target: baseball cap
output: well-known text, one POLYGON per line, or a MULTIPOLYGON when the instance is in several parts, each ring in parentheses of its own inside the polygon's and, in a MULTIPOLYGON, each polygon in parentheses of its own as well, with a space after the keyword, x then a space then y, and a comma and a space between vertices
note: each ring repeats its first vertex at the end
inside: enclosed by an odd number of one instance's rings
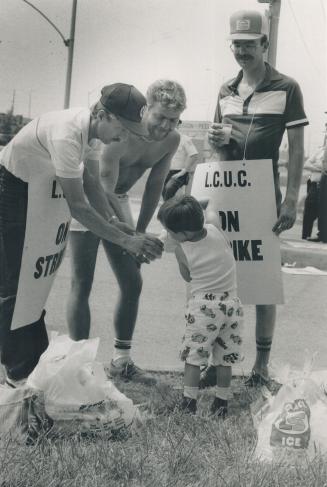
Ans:
POLYGON ((231 15, 230 20, 230 34, 227 39, 234 40, 252 40, 261 38, 264 34, 268 36, 268 23, 266 17, 262 15, 259 11, 246 10, 238 11, 231 15))
POLYGON ((148 135, 146 127, 141 124, 142 118, 142 111, 146 103, 145 97, 132 85, 121 83, 113 83, 115 84, 108 85, 102 88, 100 101, 104 107, 106 109, 110 112, 115 115, 125 128, 138 135, 148 135))

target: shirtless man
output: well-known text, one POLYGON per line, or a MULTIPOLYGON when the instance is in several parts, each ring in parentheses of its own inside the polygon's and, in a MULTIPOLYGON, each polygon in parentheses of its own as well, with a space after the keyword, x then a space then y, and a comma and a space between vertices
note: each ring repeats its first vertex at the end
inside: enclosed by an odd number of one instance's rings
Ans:
MULTIPOLYGON (((178 83, 168 80, 158 80, 149 87, 147 93, 147 106, 143 114, 143 121, 149 134, 147 138, 132 134, 125 141, 114 143, 104 149, 100 161, 101 180, 111 206, 114 210, 118 219, 127 223, 135 229, 137 233, 143 234, 151 220, 159 201, 164 181, 170 167, 171 160, 178 147, 180 138, 176 129, 181 113, 186 108, 186 97, 183 89, 178 83), (144 190, 139 216, 135 227, 129 207, 127 193, 149 168, 151 168, 144 190)), ((103 241, 105 252, 118 281, 119 295, 114 317, 115 338, 113 358, 109 370, 111 376, 151 384, 156 381, 135 365, 130 356, 133 333, 137 317, 139 299, 142 288, 142 279, 140 271, 140 263, 144 260, 141 255, 138 261, 118 246, 103 241)), ((94 234, 81 228, 77 228, 70 234, 72 270, 72 279, 67 311, 68 324, 71 338, 78 340, 88 338, 90 330, 90 310, 88 301, 92 286, 99 240, 94 234)), ((98 164, 94 161, 93 168, 95 172, 99 171, 98 164)))

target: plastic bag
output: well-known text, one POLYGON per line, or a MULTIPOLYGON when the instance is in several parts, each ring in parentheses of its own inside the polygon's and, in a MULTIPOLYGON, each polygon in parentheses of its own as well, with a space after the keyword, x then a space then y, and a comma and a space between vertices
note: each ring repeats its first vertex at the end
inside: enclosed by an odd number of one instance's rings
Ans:
POLYGON ((14 389, 0 384, 0 438, 4 437, 8 434, 17 441, 29 444, 33 442, 41 432, 47 432, 52 428, 53 422, 47 415, 45 411, 44 400, 42 393, 36 393, 35 390, 25 386, 14 389))
POLYGON ((54 420, 56 429, 66 433, 72 433, 77 429, 82 432, 117 431, 123 427, 130 426, 139 414, 137 409, 133 402, 118 390, 111 381, 108 381, 102 364, 95 361, 99 339, 89 339, 76 342, 64 335, 52 338, 47 349, 41 357, 39 362, 27 381, 27 385, 43 391, 44 395, 46 413, 54 420))
POLYGON ((315 381, 310 377, 311 372, 307 362, 302 373, 288 380, 284 377, 284 383, 274 398, 265 387, 263 391, 265 397, 263 403, 256 412, 252 407, 253 420, 258 433, 258 440, 254 456, 266 461, 276 461, 286 464, 292 464, 306 456, 312 459, 318 453, 327 454, 327 401, 326 397, 315 381))
POLYGON ((44 391, 49 385, 51 379, 57 375, 64 366, 70 365, 73 355, 76 362, 77 367, 74 367, 76 373, 81 365, 83 366, 87 363, 91 363, 95 360, 99 343, 99 338, 77 341, 73 341, 66 335, 59 335, 54 332, 51 336, 49 346, 41 356, 37 365, 28 378, 26 384, 31 387, 44 391))

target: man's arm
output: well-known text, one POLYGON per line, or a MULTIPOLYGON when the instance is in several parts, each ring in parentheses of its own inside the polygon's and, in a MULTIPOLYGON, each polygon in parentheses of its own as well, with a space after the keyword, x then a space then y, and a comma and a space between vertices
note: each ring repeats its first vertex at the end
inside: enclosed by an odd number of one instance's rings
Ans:
POLYGON ((301 182, 304 160, 304 129, 302 125, 301 127, 288 128, 289 159, 287 185, 286 194, 283 202, 281 206, 280 214, 278 219, 272 230, 274 232, 278 235, 283 231, 289 229, 294 225, 296 218, 298 195, 301 182))
POLYGON ((179 135, 176 131, 172 140, 170 151, 159 161, 154 165, 148 177, 142 199, 141 207, 136 229, 137 232, 144 233, 154 213, 159 201, 165 178, 169 170, 171 160, 178 147, 179 141, 179 135))
POLYGON ((111 207, 112 207, 119 220, 124 223, 125 219, 119 200, 115 194, 115 188, 118 180, 120 159, 124 151, 124 143, 112 143, 105 147, 101 155, 99 164, 100 168, 100 182, 111 207))
POLYGON ((220 101, 223 97, 220 89, 218 97, 216 108, 214 116, 214 121, 209 128, 208 133, 208 141, 210 146, 213 150, 210 156, 210 160, 219 160, 223 161, 227 159, 228 149, 228 144, 224 144, 225 137, 223 129, 223 118, 220 106, 220 101))
POLYGON ((113 210, 109 205, 104 191, 101 185, 99 178, 99 162, 92 160, 86 160, 85 163, 85 167, 83 175, 83 183, 84 191, 87 197, 90 204, 99 214, 104 216, 107 220, 115 214, 113 210))
POLYGON ((105 205, 102 209, 100 208, 101 213, 98 213, 89 203, 84 192, 83 183, 81 178, 67 178, 57 177, 63 190, 66 200, 71 212, 72 216, 99 237, 112 242, 124 248, 130 252, 137 255, 139 254, 144 255, 146 259, 152 260, 161 255, 162 249, 162 244, 159 240, 149 236, 130 236, 120 230, 114 225, 108 223, 106 219, 107 215, 105 205))
POLYGON ((99 161, 87 160, 85 164, 85 168, 83 176, 83 185, 85 193, 92 207, 101 215, 105 215, 105 219, 116 225, 122 231, 131 235, 135 233, 135 229, 119 219, 116 215, 116 211, 107 198, 99 178, 99 161))

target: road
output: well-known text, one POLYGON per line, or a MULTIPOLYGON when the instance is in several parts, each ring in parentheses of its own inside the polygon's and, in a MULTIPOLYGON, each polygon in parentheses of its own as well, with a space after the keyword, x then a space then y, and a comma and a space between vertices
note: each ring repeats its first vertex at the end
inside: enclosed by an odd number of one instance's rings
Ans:
MULTIPOLYGON (((183 281, 179 276, 176 262, 173 254, 165 254, 161 259, 142 267, 144 284, 133 348, 133 356, 137 364, 148 369, 172 369, 181 370, 182 366, 178 358, 179 343, 184 331, 183 310, 185 299, 185 289, 183 281)), ((285 304, 278 307, 278 319, 272 351, 272 360, 276 365, 288 363, 299 369, 303 363, 304 352, 307 348, 311 353, 318 352, 315 364, 316 368, 327 368, 327 276, 315 276, 291 275, 283 273, 285 304)), ((95 280, 91 298, 92 320, 92 336, 101 336, 101 342, 98 357, 102 362, 108 362, 112 356, 113 338, 113 326, 112 321, 114 305, 117 297, 117 284, 101 247, 98 257, 95 280)), ((65 318, 65 307, 69 286, 70 272, 68 248, 47 304, 47 322, 49 330, 56 330, 62 333, 67 333, 65 318)), ((250 370, 255 354, 255 346, 254 333, 255 327, 253 306, 245 306, 245 337, 244 341, 245 359, 241 368, 237 369, 238 373, 246 373, 250 370)), ((155 218, 148 229, 158 234, 161 228, 155 218)), ((287 235, 297 238, 300 236, 300 226, 296 225, 287 235)), ((139 205, 134 199, 133 212, 137 212, 139 205)))

